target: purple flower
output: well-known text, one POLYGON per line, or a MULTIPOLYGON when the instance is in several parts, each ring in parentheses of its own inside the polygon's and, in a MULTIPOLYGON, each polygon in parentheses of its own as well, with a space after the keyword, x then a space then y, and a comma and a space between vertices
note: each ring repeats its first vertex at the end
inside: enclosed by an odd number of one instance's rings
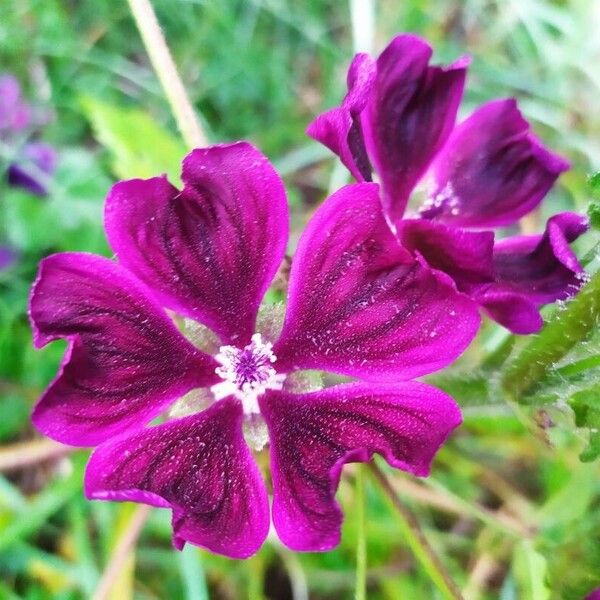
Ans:
POLYGON ((56 169, 57 159, 56 151, 50 145, 40 142, 33 142, 25 145, 20 156, 18 161, 10 165, 8 171, 8 182, 10 185, 23 188, 36 195, 45 196, 48 192, 47 185, 47 181, 56 169))
POLYGON ((0 271, 9 268, 14 262, 16 258, 16 252, 10 248, 5 246, 0 246, 0 271))
POLYGON ((0 131, 6 130, 11 132, 21 130, 29 126, 31 119, 31 109, 29 105, 23 101, 19 81, 13 76, 8 74, 4 74, 0 76, 0 131))
POLYGON ((396 36, 376 60, 358 53, 349 69, 348 92, 341 105, 317 117, 306 132, 336 153, 358 181, 370 181, 372 164, 382 183, 381 201, 388 220, 402 244, 420 260, 452 276, 458 288, 478 301, 490 316, 516 333, 532 333, 542 326, 539 306, 575 294, 586 275, 566 243, 572 241, 587 229, 587 221, 569 213, 551 218, 544 235, 494 242, 493 232, 480 230, 515 224, 517 220, 537 207, 561 173, 570 167, 564 159, 546 149, 531 131, 513 99, 494 100, 482 106, 456 127, 455 123, 469 61, 464 57, 448 67, 429 66, 432 50, 425 41, 413 35, 396 36), (411 219, 404 217, 412 194, 420 183, 425 187, 426 197, 411 219), (559 233, 568 221, 568 235, 559 233))
POLYGON ((48 192, 47 187, 49 176, 53 174, 56 168, 57 158, 55 150, 48 144, 40 142, 29 142, 21 146, 22 139, 14 139, 25 130, 32 125, 32 116, 31 107, 23 100, 20 85, 17 79, 11 75, 1 75, 0 80, 0 137, 9 147, 13 147, 14 159, 7 169, 7 178, 9 185, 23 188, 36 195, 45 196, 48 192))
POLYGON ((56 254, 43 260, 31 294, 30 313, 37 348, 58 337, 70 341, 59 373, 34 408, 33 421, 42 432, 66 444, 97 446, 86 471, 85 490, 88 498, 135 501, 173 509, 174 544, 180 549, 187 541, 233 557, 248 557, 262 545, 270 524, 267 491, 245 439, 258 451, 269 438, 273 489, 272 519, 281 540, 293 550, 326 550, 338 544, 342 515, 334 497, 344 463, 369 460, 376 451, 392 465, 418 475, 427 475, 435 452, 462 419, 452 398, 428 385, 407 380, 445 366, 466 348, 480 325, 475 303, 456 290, 447 276, 419 264, 393 237, 380 210, 378 185, 365 182, 344 187, 324 202, 302 234, 291 270, 286 314, 279 332, 257 319, 259 305, 284 256, 288 235, 288 210, 283 184, 264 156, 246 142, 195 150, 184 159, 181 192, 162 177, 116 183, 108 197, 105 210, 106 235, 120 262, 82 253, 56 254), (300 371, 317 369, 342 374, 356 381, 322 389, 300 371), (184 317, 198 335, 194 346, 166 314, 165 307, 184 317), (142 428, 184 395, 170 413, 181 417, 146 429, 142 428))
POLYGON ((584 600, 600 600, 600 588, 596 588, 587 595, 584 600))

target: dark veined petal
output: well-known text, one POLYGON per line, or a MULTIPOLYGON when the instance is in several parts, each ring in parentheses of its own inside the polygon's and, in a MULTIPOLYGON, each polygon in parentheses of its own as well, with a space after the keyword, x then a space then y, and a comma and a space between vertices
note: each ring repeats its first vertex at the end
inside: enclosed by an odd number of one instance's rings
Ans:
POLYGON ((172 402, 193 388, 210 385, 218 379, 213 370, 217 365, 213 358, 199 351, 182 336, 146 287, 121 266, 105 258, 83 253, 64 253, 51 256, 43 260, 31 294, 30 313, 36 348, 58 338, 66 338, 69 344, 58 374, 34 408, 32 419, 36 427, 51 438, 73 445, 93 446, 119 433, 142 426, 157 416, 172 402))
POLYGON ((380 206, 377 184, 361 183, 344 187, 325 201, 313 217, 301 237, 293 262, 290 276, 287 311, 281 335, 273 350, 278 359, 275 367, 281 372, 297 369, 322 369, 370 380, 395 381, 425 374, 447 365, 463 351, 477 332, 479 321, 477 307, 466 296, 459 294, 446 276, 421 265, 408 251, 401 247, 387 225, 380 206))
POLYGON ((431 267, 447 274, 452 278, 461 292, 469 293, 475 285, 494 282, 493 250, 494 246, 494 232, 484 231, 478 232, 465 230, 422 219, 403 219, 397 223, 397 235, 400 242, 404 247, 423 259, 431 267))
POLYGON ((120 261, 151 287, 165 306, 200 321, 215 330, 225 342, 243 345, 248 343, 253 332, 258 307, 285 253, 289 225, 285 190, 279 177, 265 157, 247 142, 195 150, 184 159, 182 178, 185 188, 181 193, 164 178, 120 182, 113 187, 106 201, 105 220, 108 238, 120 261))
POLYGON ((569 168, 569 163, 543 146, 530 130, 530 126, 520 113, 514 99, 504 99, 489 102, 478 109, 468 118, 455 128, 446 145, 436 158, 430 170, 430 198, 421 211, 423 216, 463 226, 488 227, 511 224, 537 206, 550 189, 560 174, 569 168))
POLYGON ((363 128, 369 157, 382 182, 384 207, 393 223, 399 220, 403 215, 410 193, 450 134, 454 125, 464 86, 466 72, 469 61, 466 57, 447 67, 428 66, 433 50, 425 41, 415 35, 400 35, 393 39, 376 61, 377 76, 367 107, 363 114, 363 128))
POLYGON ((538 304, 543 304, 560 299, 565 299, 578 291, 585 277, 583 268, 569 245, 588 229, 588 219, 580 214, 567 212, 555 215, 548 220, 545 231, 542 235, 518 236, 502 240, 494 246, 494 265, 499 283, 508 285, 513 289, 522 293, 538 304))
POLYGON ((517 236, 502 240, 494 246, 494 265, 496 276, 496 283, 490 287, 483 286, 475 296, 481 303, 493 319, 499 322, 515 333, 527 334, 538 331, 544 323, 537 308, 541 305, 568 298, 577 292, 586 279, 586 274, 569 245, 588 229, 588 219, 576 213, 561 213, 549 218, 545 232, 541 235, 517 236))
POLYGON ((255 553, 265 540, 269 527, 269 510, 266 490, 260 474, 242 435, 242 405, 232 398, 228 398, 195 415, 147 429, 129 437, 123 436, 100 445, 93 454, 87 467, 85 481, 85 494, 90 499, 132 501, 173 509, 173 543, 179 550, 188 542, 234 558, 245 558, 255 553))
POLYGON ((327 550, 339 544, 342 514, 334 498, 344 463, 369 461, 374 453, 381 453, 390 465, 421 476, 428 475, 431 461, 438 449, 461 420, 460 409, 449 396, 437 389, 422 383, 410 382, 396 385, 368 384, 345 384, 307 394, 296 395, 284 392, 270 392, 261 399, 261 410, 269 427, 271 464, 273 483, 273 522, 281 540, 292 549, 307 551, 327 550))
POLYGON ((307 134, 327 147, 340 157, 342 162, 359 182, 371 180, 371 170, 364 141, 360 116, 365 107, 375 80, 375 66, 373 61, 367 54, 361 53, 356 55, 350 67, 347 78, 348 92, 341 105, 330 110, 318 116, 307 128, 307 134))

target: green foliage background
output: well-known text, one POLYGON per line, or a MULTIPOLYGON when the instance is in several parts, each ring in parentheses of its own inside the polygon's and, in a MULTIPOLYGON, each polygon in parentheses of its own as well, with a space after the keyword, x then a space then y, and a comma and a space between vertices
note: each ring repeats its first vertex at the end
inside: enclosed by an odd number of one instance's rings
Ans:
MULTIPOLYGON (((465 409, 465 425, 438 457, 431 479, 419 482, 383 466, 401 499, 413 510, 442 561, 469 599, 579 599, 600 583, 600 472, 596 458, 600 452, 600 333, 600 276, 596 275, 577 299, 546 311, 549 324, 540 336, 515 339, 489 323, 457 366, 429 379, 452 393, 465 409)), ((21 256, 13 268, 0 272, 0 466, 18 442, 25 457, 38 437, 29 423, 30 407, 54 373, 64 346, 57 342, 39 353, 33 350, 25 311, 27 295, 39 258, 54 251, 79 250, 109 254, 102 232, 102 201, 113 180, 167 172, 175 181, 184 149, 125 2, 114 0, 4 0, 0 7, 0 70, 17 74, 29 99, 52 116, 41 136, 60 150, 60 165, 48 199, 41 200, 0 184, 0 243, 8 242, 21 256)), ((296 2, 289 0, 156 0, 155 6, 187 88, 211 141, 248 138, 264 150, 285 177, 293 209, 293 240, 316 205, 343 176, 327 153, 302 132, 315 113, 338 102, 343 92, 345 68, 353 52, 349 8, 343 0, 296 2)), ((401 30, 421 33, 435 45, 437 58, 445 63, 468 51, 473 57, 463 112, 492 97, 515 95, 540 136, 555 150, 569 157, 573 165, 528 226, 541 228, 547 215, 565 209, 588 210, 596 227, 600 222, 600 180, 587 177, 600 168, 600 3, 588 0, 381 0, 376 2, 376 49, 401 30)), ((81 489, 86 452, 9 469, 0 475, 0 599, 91 598, 112 550, 134 515, 132 506, 84 501, 81 489)), ((353 597, 357 526, 353 468, 349 466, 338 495, 347 515, 341 547, 328 554, 292 554, 273 539, 250 561, 232 561, 189 547, 182 554, 171 550, 169 518, 165 511, 154 510, 114 589, 113 599, 296 598, 335 599, 353 597)), ((369 599, 426 599, 443 597, 410 552, 397 516, 374 480, 367 479, 366 499, 369 599)), ((577 250, 592 274, 597 271, 596 230, 578 242, 577 250)), ((2 147, 0 169, 5 170, 11 157, 2 147)))

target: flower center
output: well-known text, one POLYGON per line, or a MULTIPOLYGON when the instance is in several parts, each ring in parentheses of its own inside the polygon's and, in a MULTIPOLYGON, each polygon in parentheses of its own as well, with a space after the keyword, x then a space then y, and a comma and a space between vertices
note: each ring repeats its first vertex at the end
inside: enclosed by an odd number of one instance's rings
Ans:
POLYGON ((269 389, 276 390, 281 390, 285 376, 277 373, 273 366, 276 361, 276 357, 272 351, 272 343, 264 342, 260 333, 256 333, 252 336, 250 344, 241 349, 234 346, 221 346, 215 358, 221 365, 214 370, 223 381, 210 387, 217 401, 231 394, 241 400, 245 415, 260 414, 257 398, 269 389))

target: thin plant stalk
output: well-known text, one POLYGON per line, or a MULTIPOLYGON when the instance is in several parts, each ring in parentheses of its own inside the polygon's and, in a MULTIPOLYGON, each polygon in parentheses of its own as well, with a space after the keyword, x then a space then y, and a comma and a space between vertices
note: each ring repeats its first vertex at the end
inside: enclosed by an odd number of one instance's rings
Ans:
POLYGON ((396 513, 404 538, 418 561, 445 599, 450 600, 464 600, 459 588, 446 569, 439 557, 429 543, 416 517, 399 498, 385 475, 375 463, 370 463, 369 467, 374 477, 378 482, 396 513))
POLYGON ((357 522, 356 568, 355 600, 367 600, 367 553, 366 530, 365 483, 364 466, 359 464, 356 471, 355 488, 355 510, 357 522))
POLYGON ((185 142, 190 148, 203 147, 208 145, 208 141, 201 127, 168 47, 150 0, 127 0, 151 62, 169 103, 181 135, 185 142))
POLYGON ((77 448, 66 446, 49 439, 40 439, 25 442, 21 442, 10 445, 0 449, 0 472, 5 472, 18 469, 47 460, 59 458, 76 450, 77 448))
POLYGON ((146 505, 142 505, 136 509, 124 533, 116 546, 104 571, 94 594, 91 600, 107 600, 115 583, 118 579, 121 573, 122 569, 126 567, 128 557, 136 544, 144 525, 150 514, 152 507, 146 505))

